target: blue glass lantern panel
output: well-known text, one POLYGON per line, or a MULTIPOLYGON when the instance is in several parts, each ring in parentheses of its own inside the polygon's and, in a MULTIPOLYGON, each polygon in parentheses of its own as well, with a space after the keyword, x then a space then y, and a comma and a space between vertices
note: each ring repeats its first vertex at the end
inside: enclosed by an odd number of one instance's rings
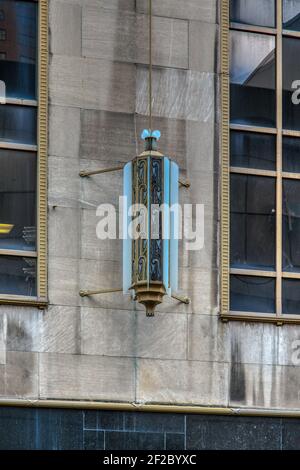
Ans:
POLYGON ((123 292, 127 294, 132 284, 132 240, 128 233, 129 226, 131 221, 131 217, 129 215, 129 209, 132 203, 132 163, 130 162, 125 165, 123 172, 123 292))
POLYGON ((170 196, 170 161, 166 156, 164 159, 164 191, 163 210, 162 208, 163 215, 162 219, 163 223, 163 283, 166 290, 169 295, 169 257, 170 255, 169 250, 170 228, 170 216, 169 212, 170 196))
POLYGON ((179 167, 175 162, 171 162, 170 175, 170 242, 170 271, 169 275, 170 279, 170 285, 171 291, 178 291, 178 270, 179 248, 179 218, 180 214, 179 201, 179 167))

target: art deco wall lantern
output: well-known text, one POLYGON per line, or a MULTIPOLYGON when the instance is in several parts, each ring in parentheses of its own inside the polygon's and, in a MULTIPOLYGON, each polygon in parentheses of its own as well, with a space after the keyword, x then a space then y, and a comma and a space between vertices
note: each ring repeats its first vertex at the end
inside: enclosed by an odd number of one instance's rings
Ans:
POLYGON ((153 132, 145 130, 143 134, 146 144, 145 151, 140 155, 125 165, 123 173, 125 203, 123 219, 123 287, 124 293, 131 289, 135 291, 135 297, 138 302, 146 306, 147 316, 152 316, 157 305, 161 303, 165 294, 170 295, 178 290, 178 235, 179 227, 178 214, 176 210, 178 206, 179 178, 179 172, 178 165, 157 151, 157 145, 158 131, 153 132), (139 213, 138 224, 143 224, 143 230, 139 227, 139 237, 134 238, 134 233, 129 232, 135 228, 132 219, 132 208, 139 213), (173 207, 173 212, 169 209, 173 207))
POLYGON ((179 169, 177 164, 169 158, 158 151, 159 131, 152 131, 152 1, 149 0, 149 35, 150 39, 149 74, 149 130, 144 130, 141 137, 145 142, 145 151, 124 166, 96 171, 81 171, 80 176, 85 177, 110 171, 123 170, 123 176, 123 239, 123 288, 94 291, 80 291, 81 297, 120 291, 126 294, 132 292, 134 300, 144 305, 146 309, 147 316, 153 316, 156 307, 163 302, 163 297, 167 295, 186 304, 190 302, 188 298, 177 295, 178 285, 179 203, 179 186, 189 187, 189 183, 181 182, 179 178, 179 169))

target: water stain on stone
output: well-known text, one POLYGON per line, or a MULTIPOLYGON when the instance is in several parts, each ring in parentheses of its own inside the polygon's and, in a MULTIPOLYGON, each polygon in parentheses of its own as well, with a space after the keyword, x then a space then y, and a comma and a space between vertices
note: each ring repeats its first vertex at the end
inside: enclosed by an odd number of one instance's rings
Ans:
POLYGON ((21 350, 30 351, 32 344, 32 338, 29 336, 23 323, 19 321, 15 321, 12 319, 10 317, 7 326, 7 344, 8 350, 12 350, 14 351, 21 350))
POLYGON ((234 338, 231 345, 231 358, 230 381, 230 401, 237 402, 243 402, 246 397, 246 389, 244 364, 242 364, 241 359, 241 355, 239 345, 237 341, 234 338))

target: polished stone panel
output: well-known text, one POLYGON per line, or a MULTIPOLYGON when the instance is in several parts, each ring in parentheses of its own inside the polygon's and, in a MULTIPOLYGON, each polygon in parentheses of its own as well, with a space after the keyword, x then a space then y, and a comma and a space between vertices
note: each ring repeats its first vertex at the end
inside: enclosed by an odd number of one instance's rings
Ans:
MULTIPOLYGON (((4 365, 6 362, 6 350, 7 338, 6 340, 7 334, 7 319, 5 313, 3 312, 0 317, 0 365, 4 365)), ((0 311, 3 310, 2 308, 0 311)))
MULTIPOLYGON (((214 116, 214 84, 215 78, 213 74, 193 71, 190 70, 186 71, 164 68, 160 69, 156 68, 153 72, 153 94, 154 98, 153 107, 153 115, 155 116, 206 122, 213 122, 214 116)), ((140 114, 148 114, 148 96, 147 92, 148 86, 148 72, 145 67, 139 66, 137 70, 136 112, 140 114)))
POLYGON ((108 450, 155 450, 164 448, 164 434, 155 433, 127 432, 109 431, 111 432, 106 432, 105 438, 106 436, 105 449, 108 450))
MULTIPOLYGON (((134 62, 148 64, 149 60, 148 51, 145 46, 148 42, 148 16, 144 15, 137 15, 116 10, 106 10, 100 7, 83 8, 83 56, 104 59, 114 60, 123 62, 134 62)), ((188 21, 170 19, 166 18, 153 17, 153 64, 162 66, 182 68, 188 68, 188 21)))
POLYGON ((77 159, 79 154, 80 128, 80 110, 74 107, 50 106, 49 109, 49 154, 53 156, 59 156, 77 159))
POLYGON ((189 26, 189 60, 190 58, 189 67, 192 70, 196 70, 202 72, 215 72, 217 64, 216 50, 217 38, 217 26, 214 24, 208 23, 201 21, 190 21, 189 26))
POLYGON ((104 432, 89 431, 85 431, 84 434, 84 450, 104 450, 104 432))
POLYGON ((239 322, 234 322, 229 325, 228 331, 230 331, 230 361, 233 363, 245 363, 266 364, 273 365, 278 364, 278 351, 279 347, 278 342, 278 336, 280 333, 280 329, 274 325, 239 322))
POLYGON ((37 448, 43 450, 81 450, 83 447, 83 437, 84 433, 83 428, 83 414, 81 410, 65 410, 43 409, 38 411, 36 419, 35 439, 37 448))
MULTIPOLYGON (((189 0, 184 2, 181 0, 153 0, 153 14, 159 16, 163 16, 177 18, 183 18, 193 20, 198 20, 206 22, 215 23, 216 21, 216 14, 217 0, 189 0)), ((137 11, 139 12, 148 13, 148 0, 140 0, 137 4, 137 11)))
POLYGON ((0 450, 79 450, 83 448, 87 450, 116 450, 121 448, 125 451, 129 448, 133 450, 194 450, 299 450, 300 446, 299 436, 300 424, 299 419, 210 415, 190 414, 128 412, 85 410, 26 408, 2 407, 0 411, 0 450))
POLYGON ((228 371, 228 364, 206 362, 188 361, 171 361, 140 359, 138 363, 138 374, 137 399, 139 402, 184 403, 199 403, 209 405, 218 405, 223 406, 227 404, 228 371))
POLYGON ((77 209, 66 207, 59 207, 59 206, 54 209, 50 208, 49 213, 49 225, 48 229, 49 249, 49 255, 57 257, 77 258, 79 256, 80 240, 80 211, 77 209), (64 236, 68 232, 68 237, 64 236))
POLYGON ((78 306, 80 301, 79 291, 80 289, 78 281, 78 260, 69 258, 63 258, 49 257, 49 273, 48 288, 50 304, 61 306, 78 306))
POLYGON ((186 359, 187 355, 187 316, 183 314, 168 313, 157 313, 155 317, 149 320, 143 312, 138 312, 136 320, 136 337, 134 341, 135 345, 135 353, 136 357, 140 357, 158 359, 186 359))
POLYGON ((268 365, 260 365, 236 363, 230 365, 230 386, 229 390, 230 398, 229 405, 234 406, 268 408, 295 409, 299 408, 300 400, 299 394, 300 380, 299 367, 268 365))
POLYGON ((22 408, 12 408, 6 407, 0 409, 0 420, 1 424, 0 429, 0 450, 33 450, 38 447, 36 445, 37 443, 35 438, 36 417, 37 411, 30 408, 26 409, 22 408))
POLYGON ((79 169, 79 162, 73 162, 71 163, 69 158, 55 157, 50 156, 48 164, 48 204, 51 206, 50 210, 55 210, 57 206, 68 207, 75 208, 79 206, 79 190, 80 186, 79 169))
POLYGON ((76 354, 80 353, 81 343, 81 324, 79 308, 62 306, 50 306, 49 308, 40 314, 40 351, 42 352, 76 354))
POLYGON ((100 109, 108 111, 122 112, 129 113, 134 112, 135 104, 135 65, 124 63, 86 58, 80 58, 68 56, 59 56, 57 55, 52 57, 50 64, 50 77, 49 87, 50 103, 63 106, 70 106, 91 109, 100 109))
POLYGON ((33 307, 18 307, 18 309, 12 306, 3 306, 1 309, 3 312, 7 325, 7 332, 6 347, 8 351, 39 352, 41 347, 41 321, 43 314, 42 312, 33 307))
POLYGON ((108 167, 122 163, 125 163, 136 156, 137 151, 136 136, 135 126, 134 119, 134 114, 129 114, 105 111, 84 109, 81 113, 80 155, 81 159, 92 160, 106 162, 108 167))
POLYGON ((170 451, 172 450, 185 449, 185 438, 184 434, 180 434, 168 433, 166 435, 166 450, 170 451))
POLYGON ((295 419, 283 419, 282 422, 282 450, 290 450, 299 451, 300 447, 300 435, 299 420, 295 419))
POLYGON ((135 350, 134 346, 135 338, 135 312, 100 309, 83 307, 81 310, 81 332, 82 354, 96 355, 117 356, 121 357, 130 356, 134 356, 135 350))
POLYGON ((81 48, 82 40, 81 36, 82 26, 82 11, 81 6, 54 0, 52 0, 49 5, 50 6, 49 10, 50 36, 50 52, 54 54, 76 56, 81 56, 81 48))
POLYGON ((230 325, 221 323, 218 316, 189 314, 188 335, 188 360, 195 360, 217 362, 229 362, 230 358, 230 345, 229 341, 230 329, 230 325))
POLYGON ((254 419, 242 417, 234 417, 230 418, 210 416, 195 416, 191 415, 187 417, 187 449, 198 450, 275 450, 280 448, 281 440, 281 423, 280 419, 274 419, 270 422, 264 418, 256 418, 254 419))
POLYGON ((3 397, 25 398, 36 399, 38 398, 38 385, 39 377, 38 358, 38 354, 27 352, 17 352, 7 351, 6 356, 6 361, 5 365, 0 365, 0 396, 3 397))
MULTIPOLYGON (((79 202, 81 208, 93 210, 95 214, 97 209, 100 204, 113 204, 115 210, 118 211, 119 205, 119 198, 123 193, 123 178, 122 171, 109 172, 109 176, 105 174, 94 175, 88 178, 78 178, 80 185, 80 197, 78 202, 79 202)), ((107 164, 99 163, 99 161, 91 160, 80 160, 80 169, 87 169, 94 171, 107 168, 107 164)), ((98 220, 100 222, 100 216, 98 220)))
POLYGON ((278 364, 285 366, 300 366, 300 333, 299 328, 292 325, 285 325, 284 327, 279 329, 278 334, 279 338, 278 351, 278 364))
POLYGON ((128 401, 134 401, 134 363, 132 359, 94 356, 44 353, 40 355, 40 381, 39 385, 41 398, 55 398, 66 399, 128 401))

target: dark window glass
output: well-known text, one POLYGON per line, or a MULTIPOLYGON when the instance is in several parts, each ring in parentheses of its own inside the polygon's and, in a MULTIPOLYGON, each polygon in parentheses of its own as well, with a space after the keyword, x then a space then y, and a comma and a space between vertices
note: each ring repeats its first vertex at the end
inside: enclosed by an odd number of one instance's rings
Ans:
POLYGON ((300 31, 300 0, 283 0, 283 27, 284 29, 296 31, 300 31))
POLYGON ((7 256, 0 256, 0 294, 17 295, 32 296, 36 296, 36 259, 34 258, 7 256))
POLYGON ((0 152, 0 249, 35 250, 36 243, 36 153, 1 149, 0 152))
POLYGON ((276 137, 273 135, 269 135, 246 132, 231 131, 231 166, 272 170, 276 170, 276 137))
POLYGON ((1 50, 6 53, 6 59, 0 63, 0 78, 6 85, 6 97, 13 98, 36 99, 36 57, 37 51, 36 47, 37 41, 37 2, 33 2, 4 0, 0 0, 0 8, 4 13, 4 20, 1 21, 1 26, 5 32, 5 37, 0 34, 1 44, 1 50))
POLYGON ((276 122, 275 113, 276 102, 275 85, 275 39, 273 36, 235 31, 231 31, 231 55, 230 72, 231 94, 231 122, 234 123, 270 127, 275 127, 276 122))
POLYGON ((233 311, 247 312, 268 313, 275 313, 275 280, 272 278, 248 276, 230 275, 230 310, 233 311))
POLYGON ((271 270, 275 268, 275 179, 267 177, 232 174, 231 181, 231 266, 236 268, 265 269, 271 270))
POLYGON ((245 24, 261 26, 270 27, 275 27, 275 0, 230 0, 230 18, 232 22, 236 22, 245 24))
POLYGON ((37 130, 37 109, 34 107, 11 105, 5 104, 7 105, 0 105, 0 140, 7 142, 14 143, 31 144, 35 145, 37 140, 36 136, 37 130))
POLYGON ((300 180, 284 180, 283 185, 283 260, 283 271, 289 271, 300 272, 300 180))
POLYGON ((295 138, 283 137, 283 171, 287 172, 296 173, 300 173, 300 139, 295 138))
POLYGON ((285 129, 300 130, 300 62, 298 58, 300 57, 300 39, 283 37, 283 42, 283 126, 285 129))
POLYGON ((284 314, 289 314, 300 315, 300 281, 293 279, 283 279, 282 286, 282 291, 283 301, 282 310, 284 314))

